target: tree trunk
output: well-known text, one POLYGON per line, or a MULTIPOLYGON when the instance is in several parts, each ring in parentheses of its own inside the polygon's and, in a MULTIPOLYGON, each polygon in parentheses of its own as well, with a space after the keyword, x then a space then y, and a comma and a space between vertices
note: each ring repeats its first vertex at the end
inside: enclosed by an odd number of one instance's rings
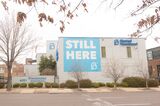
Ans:
POLYGON ((78 90, 80 90, 80 81, 78 79, 77 83, 78 87, 78 90))
POLYGON ((8 72, 7 85, 7 91, 11 91, 12 85, 12 81, 11 68, 10 66, 6 66, 8 67, 8 72))
POLYGON ((114 89, 117 89, 117 82, 115 80, 114 85, 114 89))
POLYGON ((146 79, 146 89, 149 89, 148 83, 148 79, 146 79))

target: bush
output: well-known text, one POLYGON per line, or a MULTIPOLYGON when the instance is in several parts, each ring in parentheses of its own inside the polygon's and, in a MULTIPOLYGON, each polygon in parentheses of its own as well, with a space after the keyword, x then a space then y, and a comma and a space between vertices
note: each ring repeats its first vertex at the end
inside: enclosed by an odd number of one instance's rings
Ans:
POLYGON ((58 88, 60 86, 56 83, 51 83, 51 87, 54 88, 58 88))
POLYGON ((109 87, 114 87, 114 84, 112 83, 106 83, 106 86, 109 87))
POLYGON ((52 87, 52 83, 50 83, 46 82, 45 85, 46 88, 51 88, 52 87))
POLYGON ((35 86, 35 84, 33 83, 29 83, 28 86, 30 88, 34 88, 35 86))
POLYGON ((104 87, 105 85, 105 83, 100 82, 98 83, 100 87, 104 87))
POLYGON ((95 82, 93 84, 92 82, 92 87, 95 88, 99 88, 100 86, 100 84, 95 82))
POLYGON ((43 83, 39 82, 37 83, 36 84, 35 82, 34 87, 41 88, 43 87, 43 83))
POLYGON ((67 80, 65 84, 67 88, 77 88, 77 83, 75 81, 71 80, 67 80))
POLYGON ((0 83, 0 88, 4 88, 5 84, 4 83, 0 83))
POLYGON ((13 88, 19 88, 20 86, 20 84, 19 83, 15 83, 14 85, 13 83, 13 88))
POLYGON ((124 78, 122 81, 122 83, 126 83, 128 86, 129 87, 145 87, 146 86, 145 83, 145 79, 144 79, 140 77, 126 77, 128 78, 124 78))
POLYGON ((128 87, 128 84, 125 82, 123 82, 117 85, 119 87, 128 87))
POLYGON ((92 81, 88 79, 84 79, 80 80, 80 87, 83 88, 91 88, 92 86, 92 81))
POLYGON ((20 86, 20 88, 26 88, 27 86, 27 84, 26 83, 22 83, 18 86, 20 86))
POLYGON ((150 79, 148 81, 148 86, 151 87, 158 87, 159 85, 159 81, 158 80, 150 79))
POLYGON ((65 83, 61 83, 60 86, 60 88, 65 88, 66 87, 65 83))

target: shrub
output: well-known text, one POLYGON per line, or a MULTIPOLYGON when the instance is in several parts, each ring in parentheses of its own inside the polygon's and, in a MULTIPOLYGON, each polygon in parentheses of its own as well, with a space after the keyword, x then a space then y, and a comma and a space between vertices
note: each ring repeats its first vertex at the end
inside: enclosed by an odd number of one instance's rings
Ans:
POLYGON ((60 86, 60 88, 65 88, 66 87, 65 83, 61 83, 60 86))
POLYGON ((92 87, 95 88, 101 87, 100 86, 100 84, 95 82, 93 84, 92 82, 92 87))
POLYGON ((15 83, 14 85, 13 83, 13 88, 19 88, 20 86, 20 84, 19 83, 15 83))
POLYGON ((20 86, 20 88, 26 88, 27 86, 27 84, 26 83, 22 83, 18 86, 20 86))
POLYGON ((100 82, 98 83, 100 87, 104 87, 105 85, 105 83, 100 82))
POLYGON ((123 82, 117 85, 119 87, 128 87, 128 84, 125 82, 123 82))
POLYGON ((34 88, 35 86, 35 84, 33 83, 29 83, 28 86, 30 88, 34 88))
POLYGON ((158 80, 150 79, 148 81, 148 86, 151 87, 158 87, 159 85, 159 81, 158 80))
POLYGON ((112 83, 106 83, 106 86, 109 87, 114 87, 114 84, 112 83))
POLYGON ((145 79, 144 79, 140 77, 126 77, 128 78, 124 78, 122 81, 122 83, 126 83, 128 86, 129 87, 145 87, 145 79))
POLYGON ((34 86, 38 88, 42 88, 43 87, 43 83, 39 82, 37 83, 35 83, 34 86))
POLYGON ((58 88, 60 86, 56 83, 51 83, 51 87, 54 88, 58 88))
POLYGON ((84 79, 80 80, 80 87, 83 88, 91 88, 92 86, 92 81, 88 79, 84 79))
POLYGON ((46 82, 45 85, 46 88, 51 88, 52 87, 52 83, 46 82))
POLYGON ((5 84, 4 83, 0 83, 0 88, 4 88, 5 84))
POLYGON ((67 88, 77 88, 77 83, 75 81, 71 80, 67 80, 65 84, 67 88))

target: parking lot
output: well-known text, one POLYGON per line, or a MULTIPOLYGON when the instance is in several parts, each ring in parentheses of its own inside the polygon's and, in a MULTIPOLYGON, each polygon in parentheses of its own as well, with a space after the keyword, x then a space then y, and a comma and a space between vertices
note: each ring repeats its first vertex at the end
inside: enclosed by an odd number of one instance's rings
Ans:
POLYGON ((39 94, 0 94, 0 106, 159 106, 160 104, 159 97, 160 99, 160 92, 152 91, 134 92, 130 92, 114 91, 116 92, 104 93, 84 93, 80 92, 61 94, 62 93, 52 94, 43 93, 39 94))

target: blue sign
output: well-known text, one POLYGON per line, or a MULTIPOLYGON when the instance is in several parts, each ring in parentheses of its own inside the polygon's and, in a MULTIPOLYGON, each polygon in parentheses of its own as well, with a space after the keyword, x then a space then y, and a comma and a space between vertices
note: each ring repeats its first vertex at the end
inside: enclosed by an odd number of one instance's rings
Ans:
POLYGON ((114 45, 120 45, 124 46, 127 45, 132 46, 137 45, 137 42, 135 42, 131 39, 115 39, 114 41, 114 45))
POLYGON ((74 37, 70 37, 68 38, 64 38, 64 44, 63 42, 64 49, 64 71, 67 72, 81 71, 86 72, 96 72, 101 71, 101 63, 100 46, 100 42, 99 38, 84 38, 86 37, 78 38, 74 37))

